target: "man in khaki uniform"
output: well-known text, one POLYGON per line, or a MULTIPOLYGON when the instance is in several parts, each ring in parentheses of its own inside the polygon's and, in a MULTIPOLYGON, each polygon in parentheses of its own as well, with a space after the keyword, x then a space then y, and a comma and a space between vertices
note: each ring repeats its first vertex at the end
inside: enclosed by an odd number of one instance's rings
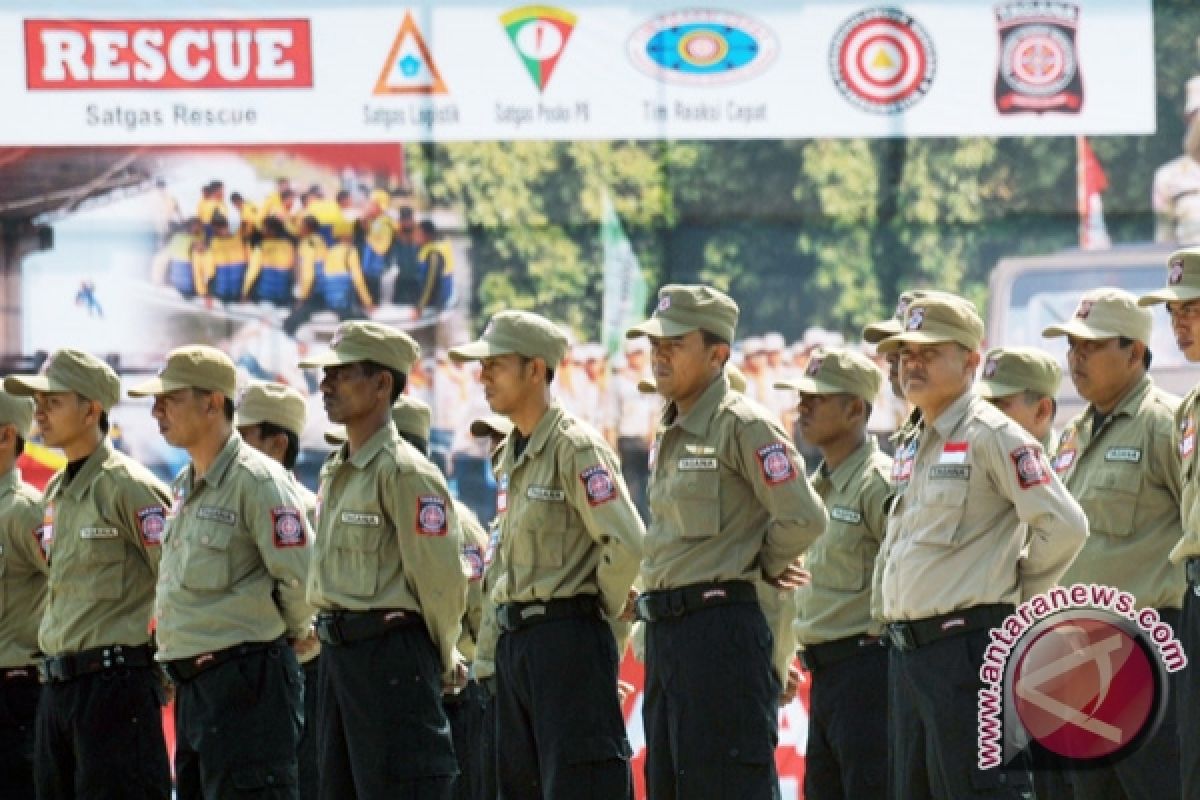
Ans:
POLYGON ((1056 398, 1061 383, 1062 373, 1061 367, 1049 353, 1035 348, 1021 347, 1000 347, 989 350, 985 356, 978 393, 1020 425, 1041 444, 1045 453, 1054 453, 1053 424, 1057 408, 1056 398))
POLYGON ((10 394, 35 397, 35 417, 46 445, 62 449, 69 464, 46 485, 41 542, 49 564, 47 605, 38 633, 45 680, 36 718, 35 775, 39 798, 167 798, 170 793, 169 764, 159 719, 162 690, 154 659, 149 626, 169 492, 148 470, 114 449, 106 437, 109 411, 119 400, 120 382, 113 370, 95 356, 65 348, 52 354, 39 375, 9 376, 3 386, 10 394))
POLYGON ((568 340, 554 323, 530 312, 505 311, 493 317, 479 340, 449 351, 455 361, 481 360, 483 389, 492 410, 508 417, 515 426, 502 447, 498 468, 504 500, 498 555, 491 568, 499 570, 493 595, 500 635, 495 647, 497 741, 503 743, 497 770, 501 798, 567 798, 587 785, 598 798, 632 797, 631 754, 616 693, 619 655, 617 640, 604 617, 614 620, 625 612, 641 554, 644 529, 622 478, 615 454, 596 431, 563 410, 550 394, 554 366, 561 362, 568 340))
POLYGON ((1028 758, 1022 754, 1006 769, 979 770, 977 714, 980 669, 989 629, 1002 621, 1019 602, 1055 585, 1088 535, 1082 510, 1054 475, 1039 444, 1018 425, 972 391, 984 323, 968 300, 950 296, 928 296, 913 300, 906 312, 902 332, 879 343, 880 351, 900 353, 900 379, 905 394, 921 413, 921 421, 897 453, 892 474, 895 494, 876 576, 882 613, 892 645, 889 663, 889 748, 892 755, 891 796, 897 800, 926 797, 1028 797, 1031 787, 1028 758))
POLYGON ((859 353, 841 348, 814 352, 803 376, 775 384, 799 392, 798 431, 803 440, 820 451, 823 459, 811 481, 830 513, 828 527, 810 548, 805 559, 811 582, 796 590, 798 614, 795 626, 801 661, 812 675, 804 795, 807 800, 880 797, 885 792, 887 772, 887 653, 880 636, 881 625, 871 618, 871 591, 874 566, 884 534, 892 463, 866 431, 870 408, 881 387, 883 375, 875 364, 859 353))
POLYGON ((341 323, 331 340, 332 350, 300 365, 322 368, 321 392, 330 422, 345 425, 347 440, 328 460, 321 471, 316 549, 308 583, 308 599, 318 608, 317 631, 323 646, 320 661, 317 735, 322 798, 448 797, 457 766, 441 698, 444 684, 454 683, 459 665, 455 648, 465 607, 466 580, 461 559, 461 532, 445 481, 437 469, 401 438, 391 418, 391 406, 400 396, 420 351, 412 337, 376 322, 341 323))
POLYGON ((170 352, 158 376, 129 390, 131 397, 154 397, 152 413, 167 444, 187 450, 191 463, 176 477, 156 598, 158 655, 176 686, 176 793, 180 800, 213 800, 238 797, 298 798, 296 749, 303 718, 303 676, 290 643, 307 637, 312 611, 302 597, 308 564, 310 532, 294 480, 280 465, 245 443, 234 427, 235 365, 223 352, 208 346, 185 346, 170 352))
MULTIPOLYGON (((294 469, 299 455, 299 445, 307 420, 307 403, 303 395, 289 386, 272 382, 256 382, 242 390, 236 409, 235 425, 245 444, 265 454, 284 468, 294 480, 296 490, 302 499, 303 509, 310 528, 315 531, 316 521, 316 494, 295 479, 294 469)), ((317 701, 317 685, 319 644, 314 632, 295 644, 296 654, 304 673, 304 721, 297 749, 298 785, 301 800, 315 800, 319 789, 315 728, 317 701)))
MULTIPOLYGON (((1200 386, 1193 389, 1179 406, 1175 420, 1175 440, 1180 460, 1182 536, 1168 555, 1173 565, 1184 565, 1189 591, 1185 590, 1179 624, 1174 628, 1185 651, 1193 661, 1200 652, 1200 472, 1196 455, 1197 425, 1200 420, 1200 386)), ((1147 306, 1165 302, 1178 348, 1189 362, 1200 362, 1200 247, 1176 251, 1167 260, 1166 286, 1139 299, 1139 305, 1147 306)), ((1182 797, 1189 798, 1200 796, 1200 728, 1188 719, 1179 725, 1182 797)), ((1175 676, 1178 708, 1191 710, 1200 707, 1200 669, 1193 663, 1175 676)))
MULTIPOLYGON (((1175 444, 1175 415, 1180 399, 1157 388, 1147 372, 1152 357, 1148 348, 1153 322, 1150 310, 1138 306, 1137 298, 1122 290, 1104 288, 1084 294, 1072 319, 1044 330, 1045 337, 1067 336, 1070 377, 1089 407, 1067 425, 1062 434, 1053 467, 1087 514, 1092 535, 1062 579, 1063 585, 1093 582, 1133 593, 1139 608, 1153 607, 1172 628, 1178 629, 1186 578, 1184 569, 1167 558, 1182 536, 1180 463, 1175 444)), ((1103 768, 1072 771, 1070 775, 1077 797, 1177 798, 1181 796, 1175 693, 1168 692, 1167 708, 1158 730, 1127 758, 1103 768)))
POLYGON ((666 401, 651 458, 649 500, 652 513, 640 578, 645 591, 637 601, 638 615, 646 621, 646 676, 643 712, 647 744, 646 779, 650 800, 681 797, 772 797, 779 786, 773 757, 777 734, 777 705, 781 687, 772 665, 772 636, 755 585, 764 580, 782 590, 793 590, 803 574, 797 559, 826 528, 825 508, 805 476, 803 463, 785 432, 756 404, 731 390, 725 372, 739 312, 733 299, 707 286, 668 285, 661 289, 654 317, 627 332, 627 337, 650 336, 657 389, 666 401))
POLYGON ((6 796, 15 800, 31 800, 35 796, 33 765, 35 719, 40 689, 36 664, 38 626, 45 608, 47 564, 39 545, 39 531, 42 521, 41 493, 23 481, 16 462, 30 433, 34 409, 32 400, 0 391, 0 705, 7 713, 0 731, 0 783, 6 796))

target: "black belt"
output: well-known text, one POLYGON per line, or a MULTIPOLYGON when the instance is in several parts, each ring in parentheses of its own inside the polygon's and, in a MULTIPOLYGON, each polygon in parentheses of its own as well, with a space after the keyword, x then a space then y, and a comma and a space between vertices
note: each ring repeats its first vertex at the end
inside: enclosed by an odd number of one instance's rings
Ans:
POLYGON ((322 611, 317 614, 315 625, 317 637, 324 644, 334 646, 344 645, 377 637, 392 629, 424 622, 416 611, 401 609, 378 609, 363 611, 322 611))
POLYGON ((948 637, 999 626, 1015 608, 1009 604, 987 604, 919 620, 889 623, 887 627, 887 635, 893 647, 901 651, 911 651, 948 637))
POLYGON ((282 636, 272 641, 244 643, 220 650, 203 653, 190 658, 165 661, 164 668, 175 683, 190 681, 200 674, 237 658, 271 649, 289 647, 286 638, 282 636))
POLYGON ((1200 590, 1200 558, 1193 557, 1187 559, 1185 563, 1186 577, 1189 584, 1195 589, 1200 590))
POLYGON ((680 617, 707 608, 735 604, 758 603, 758 596, 754 585, 746 581, 729 581, 713 583, 694 584, 674 589, 647 592, 639 595, 636 604, 637 617, 648 622, 673 617, 680 617))
POLYGON ((47 656, 42 660, 39 670, 44 682, 59 682, 68 681, 81 676, 111 669, 145 667, 153 666, 153 648, 148 645, 131 646, 123 645, 113 645, 57 656, 47 656))
POLYGON ((877 653, 885 644, 885 639, 879 636, 857 635, 818 644, 808 645, 796 654, 806 670, 812 672, 856 656, 868 653, 877 653))
POLYGON ((549 621, 574 617, 601 617, 599 598, 595 595, 586 594, 567 598, 559 598, 546 601, 539 601, 503 604, 497 607, 496 612, 497 623, 503 632, 511 632, 549 621))

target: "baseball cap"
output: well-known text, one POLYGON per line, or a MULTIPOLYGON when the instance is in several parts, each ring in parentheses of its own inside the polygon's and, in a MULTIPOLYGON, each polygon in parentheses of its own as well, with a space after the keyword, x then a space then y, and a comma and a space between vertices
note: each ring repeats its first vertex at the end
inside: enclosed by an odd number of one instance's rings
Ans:
POLYGON ((1153 323, 1153 316, 1149 309, 1140 307, 1135 296, 1124 290, 1112 288, 1102 288, 1089 291, 1083 295, 1072 318, 1064 323, 1047 327, 1043 332, 1044 337, 1072 336, 1084 339, 1106 339, 1124 336, 1147 344, 1150 340, 1153 323))
POLYGON ((1138 305, 1147 306, 1176 301, 1189 301, 1200 297, 1200 248, 1189 248, 1176 251, 1167 259, 1167 268, 1166 287, 1139 297, 1138 305))
POLYGON ((7 377, 4 382, 4 389, 12 395, 27 397, 37 392, 54 393, 71 391, 97 403, 107 412, 118 402, 120 395, 120 380, 114 371, 104 362, 91 354, 75 349, 65 348, 53 352, 37 375, 15 375, 7 377))
POLYGON ((681 336, 694 330, 705 330, 733 343, 739 312, 738 305, 727 295, 709 286, 672 284, 660 288, 656 310, 651 318, 629 329, 626 333, 627 339, 642 336, 665 337, 681 336))
POLYGON ((235 425, 238 427, 269 423, 299 435, 303 432, 307 419, 307 404, 305 398, 297 390, 279 383, 265 382, 255 382, 243 389, 237 408, 235 425))
MULTIPOLYGON (((392 406, 391 414, 394 425, 401 434, 408 434, 429 441, 431 427, 431 408, 419 399, 402 394, 392 406)), ((326 432, 324 436, 327 443, 338 447, 347 439, 344 427, 340 426, 326 432)))
POLYGON ((873 404, 879 393, 883 379, 882 371, 867 357, 850 349, 839 349, 817 350, 811 356, 803 376, 776 382, 773 387, 780 389, 793 389, 800 393, 817 395, 838 394, 852 394, 873 404))
POLYGON ((450 358, 457 362, 476 360, 513 353, 530 358, 542 358, 548 366, 553 367, 563 360, 568 344, 567 336, 556 324, 541 316, 530 312, 509 310, 497 313, 489 322, 478 340, 449 349, 450 358))
POLYGON ((498 414, 490 414, 472 421, 470 425, 470 431, 473 436, 480 437, 495 435, 506 436, 514 427, 508 418, 498 414))
POLYGON ((873 344, 895 335, 901 333, 901 323, 909 305, 912 299, 920 294, 922 290, 910 290, 900 293, 893 317, 886 320, 873 323, 863 327, 862 338, 866 341, 873 344))
POLYGON ((1057 396, 1061 382, 1062 371, 1059 365, 1051 355, 1039 349, 1026 347, 1000 347, 989 350, 985 357, 981 380, 978 386, 978 393, 985 398, 1003 398, 1028 390, 1050 397, 1057 396))
POLYGON ((902 321, 902 331, 877 343, 879 352, 884 353, 896 351, 904 344, 935 344, 955 342, 971 350, 977 349, 982 341, 984 333, 983 322, 973 304, 964 298, 941 292, 912 298, 902 321))
POLYGON ((132 397, 140 397, 158 395, 184 388, 189 388, 220 392, 232 400, 236 393, 237 372, 234 363, 224 352, 209 346, 193 345, 174 349, 168 353, 166 364, 159 372, 157 377, 130 389, 127 393, 132 397))
POLYGON ((0 425, 13 424, 17 429, 18 435, 23 438, 28 438, 31 432, 34 409, 34 402, 27 396, 19 396, 0 390, 0 425))
POLYGON ((322 355, 301 361, 298 365, 302 368, 314 368, 366 362, 373 362, 405 374, 409 372, 419 356, 420 348, 417 342, 407 334, 376 322, 358 320, 340 323, 330 342, 331 349, 322 355))

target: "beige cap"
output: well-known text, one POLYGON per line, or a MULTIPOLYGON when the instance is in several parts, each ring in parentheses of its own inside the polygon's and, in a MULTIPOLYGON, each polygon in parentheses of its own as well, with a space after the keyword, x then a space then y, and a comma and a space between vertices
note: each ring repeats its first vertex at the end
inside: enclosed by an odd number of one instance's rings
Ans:
MULTIPOLYGON (((409 434, 428 441, 431 429, 431 408, 419 399, 406 395, 401 395, 393 405, 391 414, 394 425, 401 434, 409 434)), ((346 432, 342 425, 325 432, 324 437, 327 443, 334 446, 339 446, 346 441, 346 432)))
POLYGON ((304 430, 307 420, 307 403, 303 395, 295 389, 278 383, 266 382, 255 382, 244 388, 238 403, 235 425, 238 427, 255 425, 266 422, 300 436, 304 430))
POLYGON ((494 435, 507 436, 514 426, 508 418, 498 414, 490 414, 473 420, 470 425, 470 431, 473 436, 482 437, 494 435))
MULTIPOLYGON (((747 381, 744 373, 735 365, 728 362, 725 366, 725 372, 731 390, 744 394, 747 388, 747 381)), ((637 385, 638 391, 643 394, 653 394, 657 393, 657 388, 655 383, 648 379, 640 379, 637 385)))
POLYGON ((450 349, 449 354, 453 361, 462 362, 515 353, 528 358, 542 358, 549 367, 553 368, 562 361, 567 351, 568 341, 563 331, 554 323, 539 315, 524 311, 502 311, 493 316, 478 340, 450 349))
POLYGON ((627 338, 642 336, 665 337, 681 336, 694 330, 705 330, 733 343, 739 312, 738 305, 729 296, 711 287, 700 285, 681 285, 671 284, 659 289, 657 306, 651 319, 630 328, 626 333, 627 338))
POLYGON ((897 350, 904 344, 935 344, 955 342, 971 350, 977 350, 984 337, 984 324, 973 304, 964 298, 952 294, 940 292, 936 294, 929 293, 912 299, 903 319, 901 332, 878 343, 878 352, 885 353, 897 350))
POLYGON ((909 305, 912 299, 921 294, 921 290, 908 290, 901 293, 898 300, 893 317, 886 320, 873 323, 863 327, 862 337, 866 342, 875 344, 887 338, 901 333, 901 323, 909 305))
POLYGON ((17 375, 6 377, 3 388, 12 395, 27 397, 37 392, 53 393, 62 392, 74 392, 88 399, 99 403, 105 411, 110 410, 120 399, 120 380, 112 368, 94 355, 75 349, 66 348, 53 352, 37 375, 17 375))
POLYGON ((1092 340, 1125 337, 1145 343, 1150 341, 1153 323, 1153 316, 1149 309, 1140 307, 1136 296, 1124 290, 1112 288, 1102 288, 1089 291, 1082 297, 1072 319, 1061 324, 1047 327, 1043 332, 1044 337, 1072 336, 1092 340))
POLYGON ((20 437, 26 438, 30 436, 34 411, 34 402, 27 396, 17 396, 4 391, 0 391, 0 425, 14 425, 20 437))
POLYGON ((793 389, 801 393, 818 395, 837 394, 851 394, 872 403, 877 399, 883 380, 883 373, 868 357, 851 350, 839 348, 814 351, 802 377, 776 382, 773 386, 780 389, 793 389))
POLYGON ((232 401, 236 394, 237 371, 233 361, 223 351, 208 346, 194 345, 174 349, 168 353, 166 364, 157 377, 128 390, 130 397, 140 397, 158 395, 185 388, 189 388, 220 392, 232 401))
POLYGON ((373 362, 402 373, 407 374, 419 357, 420 348, 417 342, 407 334, 377 322, 356 320, 340 323, 330 342, 331 349, 321 356, 303 360, 298 364, 302 368, 315 368, 365 362, 373 362))
POLYGON ((982 373, 982 379, 978 385, 978 393, 985 398, 1003 398, 1029 390, 1053 398, 1057 396, 1062 378, 1061 367, 1050 354, 1040 349, 1025 347, 1000 347, 989 350, 985 357, 982 373))
POLYGON ((1176 251, 1167 260, 1166 288, 1155 291, 1139 297, 1138 304, 1144 307, 1169 302, 1179 301, 1186 302, 1200 297, 1200 248, 1189 248, 1176 251))

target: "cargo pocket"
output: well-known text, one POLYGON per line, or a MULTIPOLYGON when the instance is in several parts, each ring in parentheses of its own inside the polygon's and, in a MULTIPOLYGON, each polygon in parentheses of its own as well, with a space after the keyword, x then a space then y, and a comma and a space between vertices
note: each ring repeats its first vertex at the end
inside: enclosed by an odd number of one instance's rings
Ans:
POLYGON ((336 538, 328 552, 328 576, 330 587, 334 592, 353 596, 366 597, 374 595, 377 590, 380 561, 379 550, 382 544, 381 528, 362 528, 343 526, 332 535, 336 538))
POLYGON ((1141 482, 1141 478, 1133 469, 1108 471, 1098 474, 1093 485, 1081 496, 1080 503, 1088 517, 1091 531, 1116 536, 1127 536, 1133 533, 1134 519, 1141 482))
POLYGON ((627 796, 631 779, 628 763, 632 756, 632 748, 625 737, 594 736, 566 740, 562 746, 561 755, 565 772, 570 776, 568 782, 575 788, 571 796, 586 800, 603 800, 627 796))
POLYGON ((775 756, 775 747, 768 741, 764 740, 755 742, 733 740, 723 761, 721 797, 739 797, 762 796, 754 794, 758 787, 769 787, 772 783, 772 772, 775 756))
POLYGON ((125 558, 125 544, 121 538, 88 540, 82 549, 81 560, 85 571, 80 576, 82 593, 88 598, 110 600, 120 598, 124 590, 123 569, 125 558))
POLYGON ((298 782, 297 767, 294 761, 283 761, 278 763, 249 765, 239 767, 232 769, 231 780, 234 788, 240 792, 254 793, 259 797, 269 797, 275 795, 277 790, 280 797, 294 796, 287 788, 296 786, 298 782))
POLYGON ((714 471, 680 473, 675 487, 678 494, 675 509, 679 516, 682 538, 686 540, 703 540, 716 536, 720 530, 719 472, 714 471))
POLYGON ((565 503, 527 500, 527 506, 513 538, 513 563, 524 566, 561 567, 563 563, 565 530, 567 523, 567 508, 565 503))
POLYGON ((922 521, 919 534, 913 542, 945 547, 954 545, 960 524, 965 511, 969 489, 969 480, 929 480, 921 491, 920 505, 922 510, 922 521))
POLYGON ((190 589, 204 591, 222 590, 229 586, 231 578, 229 547, 234 531, 232 527, 222 525, 214 527, 197 535, 196 539, 190 542, 182 579, 183 585, 190 589))

